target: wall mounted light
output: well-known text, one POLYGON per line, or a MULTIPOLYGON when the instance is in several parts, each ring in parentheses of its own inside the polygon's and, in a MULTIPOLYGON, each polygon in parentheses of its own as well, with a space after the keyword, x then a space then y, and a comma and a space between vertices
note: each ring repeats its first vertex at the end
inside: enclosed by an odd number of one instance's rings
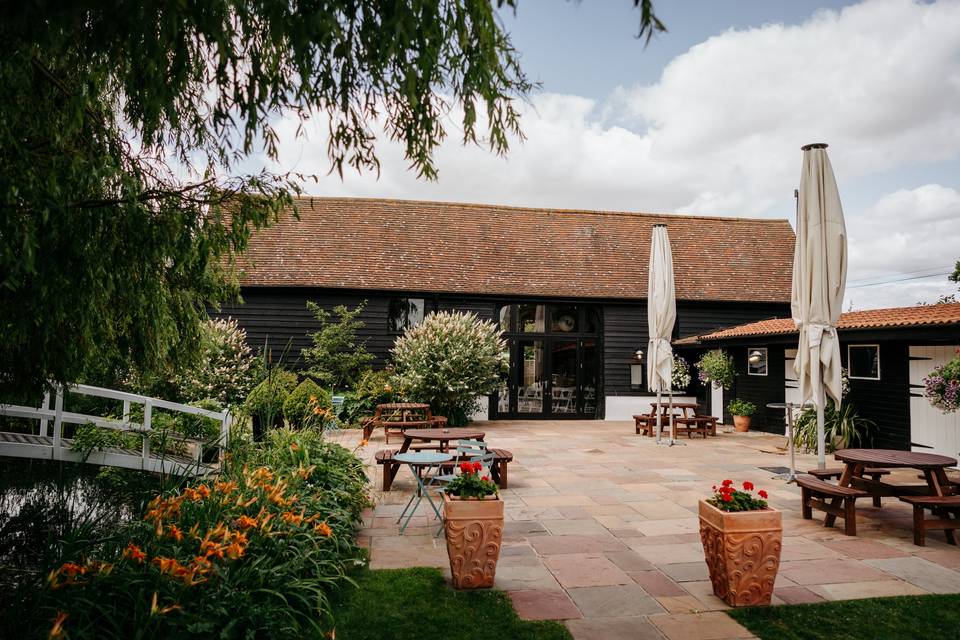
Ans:
POLYGON ((757 364, 762 360, 763 354, 757 350, 753 350, 749 355, 748 361, 752 364, 757 364))
POLYGON ((630 381, 631 387, 642 387, 643 383, 643 358, 644 352, 638 348, 634 353, 630 367, 630 381))

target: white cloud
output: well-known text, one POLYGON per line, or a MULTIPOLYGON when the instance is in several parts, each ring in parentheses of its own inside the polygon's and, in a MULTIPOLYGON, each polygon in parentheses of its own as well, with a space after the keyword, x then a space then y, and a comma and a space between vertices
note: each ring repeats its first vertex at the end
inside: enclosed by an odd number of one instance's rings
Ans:
MULTIPOLYGON (((343 182, 332 176, 305 186, 311 193, 466 201, 539 206, 793 217, 790 195, 799 178, 802 143, 827 141, 843 197, 844 183, 921 164, 954 160, 960 156, 960 4, 955 0, 921 4, 907 0, 869 0, 839 12, 822 11, 796 27, 773 24, 751 29, 727 31, 696 45, 669 63, 656 84, 621 88, 604 100, 546 93, 535 96, 522 122, 528 140, 514 144, 507 158, 494 157, 484 149, 462 146, 452 114, 449 139, 436 154, 441 178, 436 184, 419 181, 408 170, 400 145, 383 141, 378 148, 382 169, 381 177, 348 175, 343 182)), ((901 273, 943 262, 949 246, 958 247, 953 189, 935 185, 889 193, 894 189, 913 185, 883 183, 873 197, 888 193, 867 212, 847 210, 851 240, 851 277, 901 273), (899 222, 905 210, 912 222, 899 222)), ((306 140, 295 138, 296 123, 290 120, 278 124, 282 142, 279 168, 324 175, 328 168, 324 136, 311 122, 306 140)), ((856 289, 854 303, 874 307, 882 287, 856 289)), ((919 292, 925 282, 896 288, 919 292)))

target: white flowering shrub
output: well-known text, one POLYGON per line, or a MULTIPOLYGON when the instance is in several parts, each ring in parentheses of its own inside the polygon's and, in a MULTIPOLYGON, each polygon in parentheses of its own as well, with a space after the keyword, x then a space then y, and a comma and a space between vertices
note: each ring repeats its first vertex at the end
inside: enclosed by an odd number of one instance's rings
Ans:
POLYGON ((257 377, 257 359, 247 344, 245 331, 239 327, 234 319, 208 320, 203 329, 201 353, 195 365, 178 373, 175 377, 175 383, 183 397, 188 401, 212 398, 225 406, 235 407, 241 404, 255 384, 257 377))
POLYGON ((433 313, 418 325, 409 329, 397 341, 392 351, 395 370, 396 385, 404 390, 406 397, 412 401, 429 402, 436 415, 445 415, 451 425, 463 425, 476 407, 476 397, 494 391, 507 367, 506 348, 500 332, 493 323, 480 320, 474 313, 452 312, 433 313))

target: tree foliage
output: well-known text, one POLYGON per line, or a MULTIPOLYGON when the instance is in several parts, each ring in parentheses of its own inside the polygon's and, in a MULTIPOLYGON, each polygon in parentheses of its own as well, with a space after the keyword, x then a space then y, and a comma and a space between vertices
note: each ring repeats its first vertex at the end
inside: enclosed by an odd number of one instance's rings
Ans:
MULTIPOLYGON (((0 33, 5 49, 0 64, 0 301, 0 393, 34 390, 45 380, 73 381, 97 370, 132 365, 145 370, 175 363, 195 350, 205 308, 238 293, 229 269, 232 255, 244 249, 252 229, 265 226, 290 207, 301 183, 316 176, 233 173, 238 162, 260 151, 275 159, 278 141, 273 125, 282 117, 325 120, 331 171, 377 170, 376 131, 402 144, 413 172, 430 179, 438 175, 432 154, 454 125, 464 142, 483 144, 496 153, 506 152, 510 135, 521 136, 515 101, 532 90, 495 10, 515 8, 517 0, 403 0, 388 3, 347 0, 299 0, 295 2, 212 0, 199 3, 120 0, 47 3, 28 1, 5 4, 0 33)), ((641 12, 639 37, 664 30, 649 0, 633 0, 641 12)))
POLYGON ((306 361, 310 365, 309 374, 336 391, 354 387, 364 372, 369 369, 374 357, 365 349, 365 342, 357 342, 357 331, 363 328, 366 324, 359 318, 366 303, 362 303, 352 310, 341 304, 334 308, 332 313, 314 302, 308 302, 307 306, 321 326, 316 332, 309 334, 314 346, 303 349, 301 353, 306 361))

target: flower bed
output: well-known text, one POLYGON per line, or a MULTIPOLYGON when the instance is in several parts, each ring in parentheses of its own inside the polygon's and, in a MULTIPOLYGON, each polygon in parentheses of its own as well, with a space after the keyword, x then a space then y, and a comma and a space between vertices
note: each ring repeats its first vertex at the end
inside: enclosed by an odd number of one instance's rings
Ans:
POLYGON ((265 447, 238 450, 217 479, 194 481, 179 490, 154 497, 142 519, 125 528, 94 557, 71 558, 50 571, 40 602, 54 629, 72 638, 187 637, 255 637, 298 638, 317 635, 332 628, 329 598, 351 568, 365 559, 353 536, 368 500, 362 463, 353 453, 336 444, 324 442, 318 432, 271 431, 265 447))

